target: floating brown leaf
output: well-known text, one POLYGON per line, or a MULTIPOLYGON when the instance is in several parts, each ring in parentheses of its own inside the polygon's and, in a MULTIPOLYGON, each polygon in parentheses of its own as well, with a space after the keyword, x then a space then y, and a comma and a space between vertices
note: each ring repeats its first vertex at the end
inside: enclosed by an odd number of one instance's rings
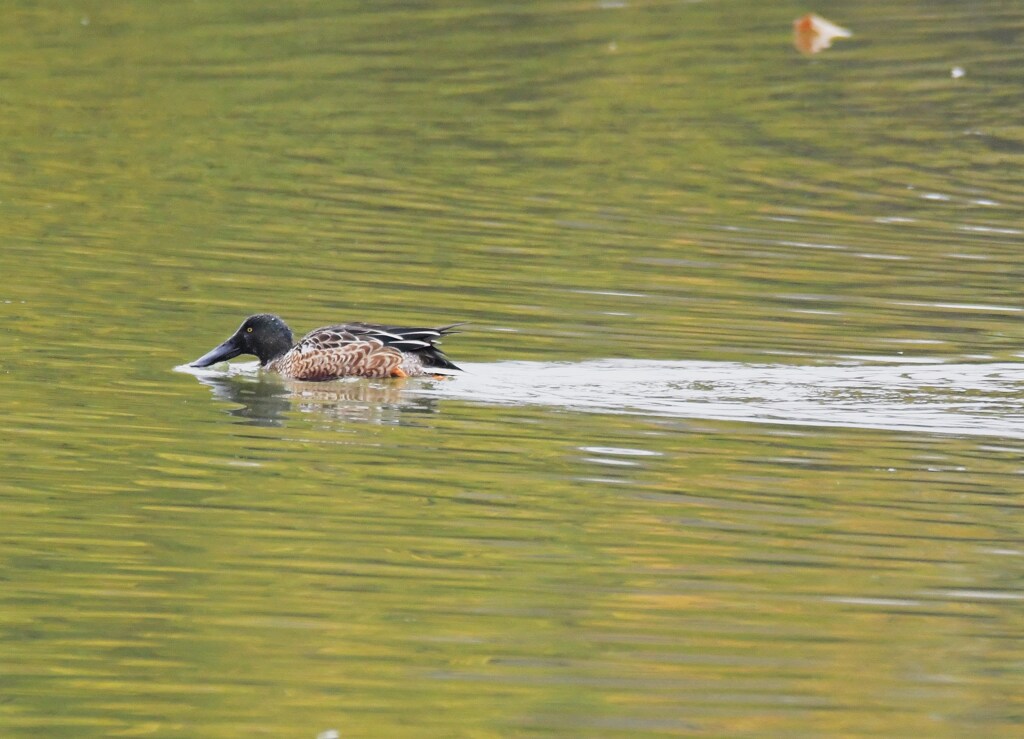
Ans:
POLYGON ((813 13, 809 13, 794 21, 794 45, 799 52, 806 54, 815 54, 830 47, 834 38, 848 38, 852 36, 852 32, 833 23, 813 13))

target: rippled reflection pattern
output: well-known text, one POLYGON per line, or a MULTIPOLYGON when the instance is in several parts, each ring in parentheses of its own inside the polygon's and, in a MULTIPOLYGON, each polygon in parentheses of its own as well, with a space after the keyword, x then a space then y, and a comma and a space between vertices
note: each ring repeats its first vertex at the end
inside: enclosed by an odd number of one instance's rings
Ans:
POLYGON ((0 736, 316 737, 543 736, 1017 736, 1022 702, 1021 320, 1022 152, 1019 38, 1024 12, 1016 3, 851 3, 840 11, 749 1, 485 4, 277 3, 228 1, 215 3, 9 3, 0 32, 3 161, 0 182, 0 736), (465 372, 452 381, 287 383, 242 364, 195 373, 173 371, 209 349, 241 315, 282 314, 297 333, 335 322, 363 320, 412 325, 470 322, 446 347, 465 372), (816 9, 856 33, 810 59, 792 49, 792 18, 816 9))

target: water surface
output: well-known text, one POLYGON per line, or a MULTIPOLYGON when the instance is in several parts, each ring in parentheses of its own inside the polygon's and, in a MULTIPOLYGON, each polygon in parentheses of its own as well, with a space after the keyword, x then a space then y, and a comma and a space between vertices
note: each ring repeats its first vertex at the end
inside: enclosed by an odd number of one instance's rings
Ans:
POLYGON ((1022 10, 1012 3, 861 3, 814 8, 855 33, 818 58, 800 58, 789 45, 790 22, 807 7, 709 0, 705 2, 464 4, 352 3, 9 3, 0 35, 0 275, 0 414, 0 733, 4 736, 445 736, 832 735, 1015 736, 1024 713, 1021 349, 1022 10), (200 373, 174 371, 223 339, 251 312, 279 312, 297 332, 342 320, 471 324, 444 346, 467 371, 451 381, 286 383, 243 364, 200 373))

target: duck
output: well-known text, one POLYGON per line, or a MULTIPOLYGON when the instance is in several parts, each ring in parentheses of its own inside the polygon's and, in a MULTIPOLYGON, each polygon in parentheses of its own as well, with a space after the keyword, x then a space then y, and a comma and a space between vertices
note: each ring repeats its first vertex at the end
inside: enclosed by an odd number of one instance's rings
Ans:
POLYGON ((436 345, 463 322, 432 328, 404 327, 362 322, 336 324, 312 330, 295 344, 290 327, 278 316, 267 312, 248 316, 231 337, 190 364, 193 368, 201 368, 242 355, 254 355, 259 359, 261 368, 290 379, 310 381, 324 381, 347 377, 384 378, 395 377, 400 378, 435 374, 434 369, 462 371, 436 345))

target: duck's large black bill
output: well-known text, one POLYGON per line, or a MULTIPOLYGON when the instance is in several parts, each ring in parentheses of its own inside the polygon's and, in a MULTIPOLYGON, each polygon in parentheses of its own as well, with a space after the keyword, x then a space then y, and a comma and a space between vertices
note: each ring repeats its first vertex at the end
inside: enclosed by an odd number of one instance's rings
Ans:
POLYGON ((233 336, 206 354, 191 363, 190 366, 199 368, 203 367, 207 367, 221 361, 225 361, 244 353, 245 349, 242 345, 237 336, 233 336))

